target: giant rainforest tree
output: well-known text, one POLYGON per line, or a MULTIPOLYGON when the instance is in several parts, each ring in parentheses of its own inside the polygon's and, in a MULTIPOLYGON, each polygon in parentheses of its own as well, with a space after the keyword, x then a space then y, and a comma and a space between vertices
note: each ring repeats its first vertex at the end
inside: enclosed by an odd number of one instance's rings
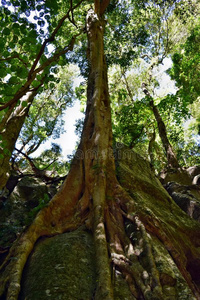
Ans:
MULTIPOLYGON (((116 169, 114 158, 111 119, 111 111, 108 86, 107 69, 107 63, 122 63, 137 56, 136 50, 131 49, 131 40, 124 44, 124 50, 119 57, 116 47, 121 38, 119 29, 128 34, 128 29, 132 34, 131 38, 135 47, 144 44, 147 37, 144 26, 140 23, 140 30, 133 31, 130 27, 126 30, 125 25, 131 21, 132 11, 145 10, 146 2, 136 1, 120 1, 96 0, 87 2, 65 1, 45 2, 11 2, 27 14, 29 6, 37 4, 36 8, 40 16, 37 23, 42 24, 41 17, 44 9, 46 18, 53 24, 57 23, 55 19, 61 17, 56 29, 49 28, 52 33, 49 38, 45 39, 41 47, 36 46, 39 54, 31 58, 24 54, 23 43, 16 46, 15 55, 17 59, 12 72, 18 72, 18 64, 22 63, 21 67, 25 73, 20 82, 15 82, 16 90, 11 90, 10 101, 7 96, 1 106, 1 110, 7 109, 2 119, 5 130, 15 111, 23 107, 27 115, 27 109, 31 104, 34 96, 45 84, 46 77, 52 76, 50 65, 60 59, 65 62, 78 60, 83 74, 88 75, 87 82, 87 105, 81 140, 72 162, 70 170, 61 188, 48 204, 37 215, 33 222, 20 236, 13 245, 1 267, 0 291, 2 296, 10 300, 18 299, 22 274, 26 262, 38 238, 56 235, 82 228, 92 233, 95 247, 95 262, 97 278, 95 287, 90 298, 102 300, 118 299, 115 284, 120 273, 129 291, 129 299, 196 299, 200 298, 199 278, 198 273, 199 264, 200 227, 198 223, 188 217, 170 198, 159 182, 144 164, 138 164, 137 175, 142 175, 143 181, 139 181, 139 177, 127 179, 127 175, 135 165, 125 162, 134 154, 128 150, 127 157, 123 158, 123 146, 118 144, 118 157, 121 163, 116 169), (55 48, 53 54, 44 54, 45 46, 53 40, 55 48), (167 275, 162 269, 164 262, 162 254, 167 257, 167 275), (69 35, 70 30, 75 30, 75 36, 79 36, 76 45, 75 37, 69 35), (113 42, 110 33, 116 30, 116 37, 113 42), (67 53, 74 49, 76 57, 67 53), (26 94, 30 95, 30 99, 21 98, 26 94), (121 175, 121 182, 117 174, 117 168, 121 175), (85 25, 81 24, 85 18, 85 25), (104 50, 106 44, 106 58, 104 50), (63 24, 67 20, 67 25, 63 24)), ((14 23, 16 28, 25 35, 29 33, 24 22, 20 19, 14 23)), ((7 68, 11 68, 10 60, 14 59, 12 53, 2 60, 7 68)), ((14 119, 16 124, 20 123, 22 113, 14 119)), ((7 18, 13 18, 9 11, 5 8, 7 18)), ((37 34, 37 30, 30 30, 31 36, 37 34)), ((12 141, 13 146, 18 135, 19 129, 12 141)), ((147 0, 147 5, 155 3, 147 0)), ((7 138, 2 133, 2 140, 7 138)), ((12 84, 12 76, 8 81, 12 84)), ((13 130, 13 125, 7 140, 13 130)), ((9 36, 7 29, 4 33, 9 36)), ((41 42, 36 38, 37 43, 41 42)))

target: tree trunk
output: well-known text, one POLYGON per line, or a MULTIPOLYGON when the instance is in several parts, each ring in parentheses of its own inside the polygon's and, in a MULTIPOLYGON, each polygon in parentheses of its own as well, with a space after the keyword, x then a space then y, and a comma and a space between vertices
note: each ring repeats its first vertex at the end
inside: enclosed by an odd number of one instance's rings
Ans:
POLYGON ((26 117, 28 113, 30 106, 32 103, 39 87, 34 91, 29 93, 26 100, 26 105, 24 108, 22 104, 21 104, 14 109, 12 106, 9 110, 5 115, 0 125, 0 132, 1 136, 0 147, 0 192, 4 188, 6 184, 9 177, 10 170, 10 166, 9 163, 13 150, 14 152, 15 145, 26 117))
POLYGON ((155 118, 157 122, 159 134, 160 137, 164 148, 166 152, 168 164, 168 167, 176 169, 180 167, 175 153, 169 141, 167 136, 167 132, 166 127, 158 110, 156 106, 154 105, 153 100, 151 97, 150 101, 150 105, 153 111, 155 118))
MULTIPOLYGON (((131 174, 131 159, 132 153, 129 149, 125 158, 121 157, 120 146, 118 144, 118 156, 121 168, 121 184, 124 182, 124 190, 117 180, 112 145, 111 118, 106 66, 103 43, 104 21, 100 12, 106 8, 100 6, 101 10, 96 7, 97 14, 92 10, 88 11, 86 28, 88 39, 88 55, 90 70, 88 81, 86 116, 81 141, 67 177, 59 192, 54 196, 48 206, 41 210, 30 227, 22 234, 10 250, 10 252, 1 268, 2 274, 0 281, 0 290, 2 295, 6 289, 6 299, 12 300, 17 299, 20 289, 20 282, 25 263, 39 237, 56 235, 65 232, 72 231, 83 225, 93 234, 95 249, 97 280, 93 296, 89 299, 106 300, 117 299, 116 284, 119 273, 131 291, 129 299, 170 299, 172 287, 176 293, 179 280, 173 280, 160 269, 158 257, 160 247, 165 249, 168 259, 176 269, 185 284, 185 296, 195 296, 198 300, 200 296, 198 283, 191 275, 192 263, 199 265, 199 248, 200 243, 199 230, 200 226, 190 219, 184 222, 184 217, 188 218, 172 201, 156 179, 151 183, 147 177, 140 183, 137 176, 144 176, 144 166, 140 163, 135 179, 131 174), (128 173, 130 180, 125 182, 128 173), (177 214, 176 217, 172 215, 174 210, 177 214), (162 191, 158 194, 157 186, 162 191), (152 194, 156 195, 153 202, 152 194), (156 251, 154 243, 158 246, 156 251), (162 210, 158 209, 161 204, 162 210)), ((179 297, 173 299, 182 299, 179 292, 179 297)), ((139 161, 139 156, 135 161, 139 161)))
POLYGON ((153 172, 154 171, 155 173, 155 169, 154 165, 155 163, 154 150, 154 145, 156 136, 155 131, 155 127, 153 133, 150 133, 149 136, 149 142, 148 151, 151 167, 153 172))
MULTIPOLYGON (((159 135, 161 139, 162 143, 163 146, 166 152, 168 167, 171 168, 176 169, 180 167, 175 153, 173 150, 172 146, 169 141, 167 136, 167 132, 166 127, 163 121, 158 109, 157 108, 154 104, 153 98, 150 93, 147 87, 147 85, 146 83, 142 83, 143 91, 144 93, 149 99, 150 106, 154 114, 158 127, 159 135)), ((154 63, 151 67, 151 71, 153 68, 154 63)), ((150 73, 150 79, 148 80, 151 80, 151 75, 150 73)))

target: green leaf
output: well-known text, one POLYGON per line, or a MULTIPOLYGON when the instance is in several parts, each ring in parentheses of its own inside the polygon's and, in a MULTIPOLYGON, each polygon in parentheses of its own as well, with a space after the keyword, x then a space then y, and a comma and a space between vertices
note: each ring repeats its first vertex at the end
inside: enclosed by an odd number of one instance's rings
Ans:
POLYGON ((27 101, 23 101, 22 104, 23 107, 27 107, 28 103, 27 101))
POLYGON ((16 76, 12 76, 9 80, 9 84, 15 84, 19 82, 19 78, 16 76))
POLYGON ((45 26, 45 22, 42 20, 40 20, 37 22, 39 26, 44 27, 45 26))
POLYGON ((4 78, 7 74, 7 70, 4 68, 0 68, 1 79, 2 78, 4 78))
POLYGON ((11 64, 11 69, 9 69, 13 72, 16 72, 18 68, 18 66, 14 64, 12 66, 11 64))
POLYGON ((21 26, 17 23, 14 23, 13 26, 13 30, 19 29, 20 27, 21 26))
POLYGON ((2 50, 4 46, 5 48, 5 43, 6 41, 2 38, 4 37, 1 37, 0 42, 0 47, 2 50))
POLYGON ((5 28, 3 31, 3 35, 10 35, 10 29, 9 28, 5 28))
POLYGON ((40 86, 40 81, 34 80, 32 84, 32 85, 34 88, 38 86, 39 84, 40 86))

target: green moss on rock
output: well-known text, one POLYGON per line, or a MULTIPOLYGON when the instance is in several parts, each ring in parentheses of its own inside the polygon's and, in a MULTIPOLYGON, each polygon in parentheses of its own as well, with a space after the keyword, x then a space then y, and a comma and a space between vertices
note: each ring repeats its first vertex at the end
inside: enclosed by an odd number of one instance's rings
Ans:
POLYGON ((136 299, 131 292, 129 287, 127 283, 124 279, 122 275, 119 271, 115 270, 115 274, 114 291, 114 299, 117 300, 132 300, 136 299))
POLYGON ((35 247, 34 251, 29 259, 23 275, 22 284, 22 291, 20 299, 36 300, 51 299, 59 299, 64 300, 68 299, 79 300, 91 300, 95 290, 96 278, 94 260, 94 247, 91 233, 89 233, 83 230, 78 230, 73 232, 61 234, 53 237, 40 240, 35 247))
POLYGON ((187 284, 173 260, 166 249, 163 245, 156 237, 152 236, 151 237, 151 242, 153 246, 153 249, 156 265, 160 275, 160 280, 165 298, 167 300, 188 299, 192 300, 196 299, 192 294, 190 289, 189 289, 187 284))

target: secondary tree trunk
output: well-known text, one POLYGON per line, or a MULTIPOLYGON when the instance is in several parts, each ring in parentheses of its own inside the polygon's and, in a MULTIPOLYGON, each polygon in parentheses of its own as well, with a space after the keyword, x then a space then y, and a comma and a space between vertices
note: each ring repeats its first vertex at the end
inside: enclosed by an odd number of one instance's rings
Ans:
POLYGON ((150 101, 150 105, 153 111, 155 118, 157 122, 159 134, 160 137, 164 148, 165 149, 168 163, 168 167, 176 169, 180 167, 175 153, 170 142, 167 136, 167 132, 166 127, 158 110, 156 106, 154 105, 153 100, 151 97, 150 101))
POLYGON ((155 170, 154 165, 155 161, 154 152, 154 145, 156 136, 155 129, 154 129, 153 133, 149 134, 149 142, 148 151, 151 167, 154 172, 155 170))
MULTIPOLYGON (((171 299, 168 288, 171 284, 176 292, 176 283, 160 271, 156 258, 159 254, 159 246, 156 252, 153 246, 155 242, 165 248, 167 254, 185 281, 190 295, 194 295, 198 300, 200 296, 198 281, 191 277, 190 270, 194 262, 200 266, 198 259, 200 242, 199 233, 199 226, 191 220, 184 223, 182 220, 183 214, 172 201, 156 179, 152 185, 146 178, 141 185, 137 178, 126 181, 125 188, 131 192, 129 194, 117 181, 112 145, 111 118, 106 66, 103 42, 104 21, 102 17, 102 12, 105 8, 96 6, 96 13, 92 10, 88 11, 86 27, 88 39, 88 55, 90 70, 88 81, 86 116, 81 141, 72 164, 71 169, 62 187, 50 202, 48 206, 41 210, 32 224, 19 238, 11 249, 9 254, 1 268, 2 274, 0 281, 0 291, 2 295, 6 289, 6 297, 10 300, 18 299, 20 288, 20 282, 24 266, 38 238, 42 236, 50 236, 69 231, 73 231, 84 224, 93 234, 95 246, 96 264, 98 280, 93 299, 100 300, 113 300, 115 296, 115 280, 120 272, 129 287, 130 291, 130 299, 171 299), (143 201, 156 191, 158 185, 162 193, 156 195, 156 205, 149 200, 148 208, 143 201), (173 219, 173 210, 178 211, 177 217, 179 221, 173 219), (161 213, 158 209, 159 204, 163 204, 161 213), (167 214, 163 215, 166 207, 167 214), (192 229, 192 238, 190 235, 192 229)), ((122 160, 122 178, 129 168, 134 168, 134 165, 126 164, 122 160)), ((137 174, 144 172, 142 164, 137 174)))
POLYGON ((6 184, 9 177, 10 169, 9 163, 13 150, 14 152, 15 145, 26 117, 28 113, 30 106, 32 103, 39 87, 32 92, 28 93, 27 98, 22 101, 26 101, 26 105, 25 107, 21 104, 15 108, 11 106, 7 113, 5 115, 3 119, 0 124, 0 132, 1 136, 0 145, 0 192, 4 188, 6 184))
POLYGON ((162 144, 166 152, 167 159, 168 165, 169 168, 173 168, 176 169, 180 167, 175 153, 170 142, 169 141, 167 134, 166 126, 165 125, 158 109, 154 104, 153 98, 150 93, 145 83, 142 83, 143 91, 145 95, 149 98, 149 103, 152 110, 157 123, 159 133, 160 139, 161 137, 162 144))

